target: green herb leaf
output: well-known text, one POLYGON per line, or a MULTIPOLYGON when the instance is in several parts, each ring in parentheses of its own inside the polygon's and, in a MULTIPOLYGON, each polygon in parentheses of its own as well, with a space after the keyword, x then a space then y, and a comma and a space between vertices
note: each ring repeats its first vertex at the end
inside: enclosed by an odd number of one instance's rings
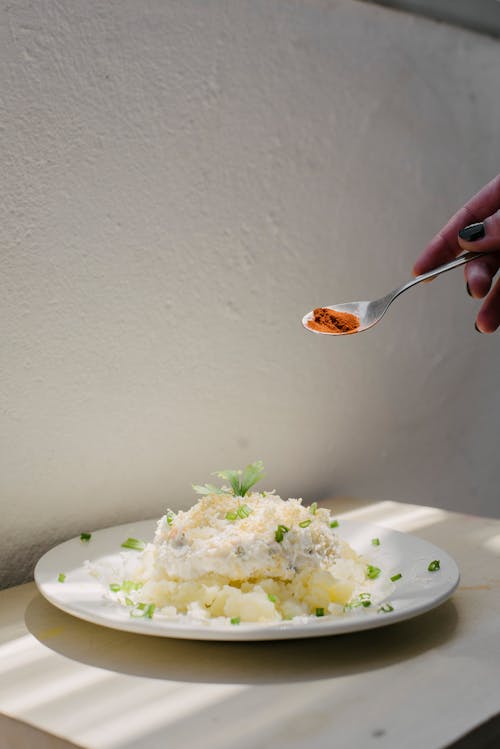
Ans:
POLYGON ((308 519, 298 523, 301 528, 306 528, 311 525, 312 521, 311 519, 308 519))
POLYGON ((224 470, 222 471, 218 471, 213 474, 224 480, 229 482, 232 488, 233 494, 236 496, 240 496, 240 480, 241 470, 224 470))
POLYGON ((277 601, 277 597, 273 594, 268 594, 268 600, 274 603, 278 602, 277 601))
POLYGON ((432 572, 440 570, 440 560, 435 560, 431 562, 428 567, 428 571, 430 571, 432 572))
POLYGON ((209 495, 213 494, 218 495, 225 494, 229 493, 225 490, 217 487, 211 484, 199 485, 193 484, 192 487, 197 494, 204 495, 209 495))
POLYGON ((398 573, 390 577, 390 580, 394 582, 402 578, 402 573, 398 573))
POLYGON ((232 625, 236 625, 240 624, 241 620, 242 619, 238 616, 230 618, 230 622, 232 625))
POLYGON ((332 520, 334 521, 330 522, 330 528, 335 528, 339 526, 339 521, 337 520, 332 520))
POLYGON ((318 617, 322 617, 325 615, 324 608, 322 607, 318 607, 317 609, 316 607, 315 615, 318 617))
POLYGON ((248 465, 244 470, 241 478, 240 487, 240 496, 245 496, 251 487, 263 478, 264 472, 264 466, 262 461, 260 460, 248 465))
POLYGON ((366 574, 369 579, 377 579, 381 572, 381 569, 375 566, 369 565, 368 565, 366 570, 366 574))
POLYGON ((121 547, 126 548, 133 549, 139 551, 145 550, 145 542, 134 538, 129 538, 121 544, 121 547))
POLYGON ((282 542, 284 538, 284 534, 289 532, 289 528, 283 525, 278 525, 277 529, 275 532, 275 539, 278 543, 282 542))
POLYGON ((376 546, 380 546, 380 539, 378 538, 373 538, 371 541, 372 545, 376 546))
POLYGON ((317 502, 314 502, 310 505, 309 510, 312 515, 315 515, 317 511, 318 507, 318 506, 317 502))
POLYGON ((394 611, 394 607, 389 603, 380 606, 378 610, 379 612, 384 613, 389 613, 393 611, 394 611))
POLYGON ((119 592, 121 589, 121 585, 118 583, 112 583, 109 585, 109 589, 113 592, 119 592))
POLYGON ((80 539, 82 542, 86 542, 90 541, 92 534, 87 532, 82 532, 80 535, 80 539))
POLYGON ((66 574, 64 573, 59 573, 58 578, 58 582, 60 583, 64 583, 66 579, 66 574))

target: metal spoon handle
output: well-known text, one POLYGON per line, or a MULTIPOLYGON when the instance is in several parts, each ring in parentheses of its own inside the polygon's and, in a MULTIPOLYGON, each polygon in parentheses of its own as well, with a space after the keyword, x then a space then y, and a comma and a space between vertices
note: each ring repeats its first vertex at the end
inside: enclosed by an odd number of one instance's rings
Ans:
POLYGON ((451 270, 470 261, 490 253, 484 252, 466 252, 448 263, 431 270, 412 279, 402 286, 393 292, 393 300, 402 293, 413 286, 427 280, 434 278, 443 273, 451 270))

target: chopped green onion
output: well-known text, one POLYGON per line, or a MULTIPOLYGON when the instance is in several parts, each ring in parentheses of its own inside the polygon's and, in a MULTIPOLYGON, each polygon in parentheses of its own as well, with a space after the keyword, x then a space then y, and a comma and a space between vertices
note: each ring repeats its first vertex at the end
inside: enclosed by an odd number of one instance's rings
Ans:
POLYGON ((135 609, 130 612, 130 616, 137 618, 145 618, 152 619, 155 608, 155 604, 139 603, 135 609))
POLYGON ((252 510, 248 505, 244 504, 239 506, 237 512, 238 516, 242 519, 243 519, 247 518, 252 511, 252 510))
POLYGON ((65 573, 59 573, 58 578, 58 582, 60 583, 64 583, 66 579, 66 577, 65 573))
POLYGON ((91 538, 92 534, 87 532, 82 532, 80 535, 80 540, 83 542, 88 542, 91 538))
POLYGON ((134 538, 129 538, 121 544, 121 547, 141 551, 145 549, 145 542, 134 538))
POLYGON ((240 624, 241 620, 242 619, 238 616, 230 618, 230 622, 232 625, 236 625, 240 624))
POLYGON ((125 604, 128 606, 134 606, 134 603, 130 598, 126 597, 125 600, 125 604))
POLYGON ((376 546, 380 546, 380 539, 378 538, 373 538, 371 541, 372 545, 376 546))
POLYGON ((121 589, 121 585, 117 583, 113 583, 109 585, 109 589, 113 592, 119 592, 121 589))
POLYGON ((394 611, 394 607, 389 603, 383 605, 381 605, 378 610, 380 612, 385 613, 389 613, 393 611, 394 611))
POLYGON ((275 539, 278 543, 282 542, 284 538, 284 534, 289 532, 289 528, 284 525, 278 525, 277 529, 275 532, 275 539))
POLYGON ((344 611, 359 607, 361 606, 365 608, 371 606, 370 593, 361 593, 357 598, 344 605, 344 611))
POLYGON ((225 519, 231 521, 232 521, 236 520, 238 516, 237 512, 227 512, 225 516, 225 519))
POLYGON ((390 580, 394 582, 402 578, 402 574, 400 573, 398 573, 390 577, 390 580))
POLYGON ((310 524, 311 526, 312 521, 310 518, 299 523, 299 526, 302 528, 307 528, 310 524))
POLYGON ((273 594, 268 594, 268 598, 270 602, 276 603, 277 601, 277 597, 273 594))
POLYGON ((440 570, 440 560, 435 560, 431 562, 428 567, 428 571, 430 571, 432 572, 440 570))
POLYGON ((170 526, 172 526, 175 518, 175 515, 171 510, 167 511, 166 516, 167 524, 170 526))
POLYGON ((142 583, 138 582, 135 582, 131 580, 124 580, 122 583, 121 588, 125 593, 129 593, 134 590, 138 590, 142 587, 142 583))
POLYGON ((330 528, 334 528, 339 527, 339 521, 337 520, 332 520, 334 521, 330 522, 330 528))
POLYGON ((309 510, 312 515, 315 515, 317 511, 318 507, 317 502, 313 502, 310 506, 309 510))
POLYGON ((317 609, 316 607, 315 615, 318 617, 322 617, 325 615, 324 608, 322 607, 318 607, 317 609))
POLYGON ((377 579, 381 572, 381 569, 375 566, 369 565, 368 565, 366 570, 366 574, 369 579, 377 579))

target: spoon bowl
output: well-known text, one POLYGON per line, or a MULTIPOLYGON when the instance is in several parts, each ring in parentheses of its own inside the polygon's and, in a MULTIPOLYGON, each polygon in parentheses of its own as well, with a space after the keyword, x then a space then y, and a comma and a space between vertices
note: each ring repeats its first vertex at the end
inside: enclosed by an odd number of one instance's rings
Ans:
POLYGON ((404 292, 423 281, 430 280, 445 272, 453 269, 489 253, 483 252, 468 252, 459 256, 452 261, 416 277, 377 300, 369 301, 358 301, 326 306, 326 308, 335 312, 354 314, 359 320, 359 325, 352 330, 345 331, 325 330, 318 330, 309 326, 309 322, 314 321, 314 311, 309 312, 302 318, 302 324, 308 331, 322 335, 349 335, 362 332, 371 328, 380 321, 393 301, 404 292))

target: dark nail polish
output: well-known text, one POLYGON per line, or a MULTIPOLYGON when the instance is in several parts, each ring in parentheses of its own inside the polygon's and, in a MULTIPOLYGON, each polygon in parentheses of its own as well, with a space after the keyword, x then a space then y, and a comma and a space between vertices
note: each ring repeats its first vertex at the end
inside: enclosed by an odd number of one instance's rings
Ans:
POLYGON ((472 297, 472 296, 470 289, 469 284, 470 283, 466 282, 466 290, 469 296, 472 297))
POLYGON ((482 333, 482 332, 478 327, 476 321, 474 325, 476 331, 480 333, 482 333))
POLYGON ((472 242, 482 238, 485 236, 485 228, 483 222, 479 222, 467 226, 460 230, 458 234, 460 238, 466 241, 472 242))

